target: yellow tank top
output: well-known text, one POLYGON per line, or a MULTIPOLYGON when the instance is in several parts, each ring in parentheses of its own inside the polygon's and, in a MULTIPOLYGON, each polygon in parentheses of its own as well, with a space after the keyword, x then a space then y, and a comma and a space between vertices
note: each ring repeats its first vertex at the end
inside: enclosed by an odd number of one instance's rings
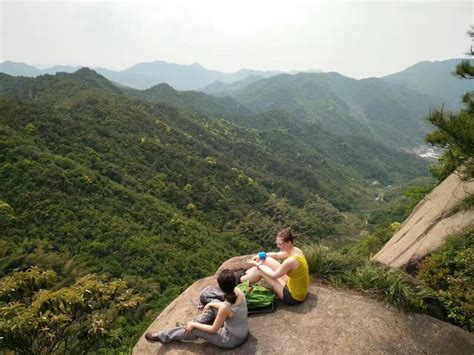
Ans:
POLYGON ((308 291, 309 279, 309 274, 308 265, 306 260, 304 256, 295 255, 297 256, 290 256, 298 261, 299 265, 296 269, 291 270, 288 274, 288 281, 287 283, 288 289, 291 295, 295 300, 302 301, 305 299, 308 291))

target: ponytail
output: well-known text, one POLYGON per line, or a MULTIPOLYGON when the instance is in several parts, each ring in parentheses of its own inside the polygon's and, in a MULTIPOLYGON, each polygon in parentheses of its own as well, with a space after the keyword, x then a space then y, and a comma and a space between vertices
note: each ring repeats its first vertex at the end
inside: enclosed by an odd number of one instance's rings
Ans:
POLYGON ((224 297, 225 300, 232 304, 234 304, 236 302, 237 296, 234 290, 233 289, 230 293, 226 293, 224 297))
POLYGON ((234 291, 237 284, 237 279, 233 271, 229 269, 224 269, 219 275, 217 280, 220 288, 224 292, 224 296, 225 300, 232 304, 236 302, 237 296, 234 291))

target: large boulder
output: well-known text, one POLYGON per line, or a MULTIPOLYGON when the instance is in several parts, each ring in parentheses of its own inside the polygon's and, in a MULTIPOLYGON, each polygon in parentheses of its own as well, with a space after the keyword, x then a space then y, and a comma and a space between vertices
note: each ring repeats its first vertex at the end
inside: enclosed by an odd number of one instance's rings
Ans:
POLYGON ((474 225, 474 209, 464 210, 453 213, 453 208, 469 195, 474 193, 474 183, 473 179, 465 181, 461 179, 458 171, 449 176, 419 203, 397 232, 372 259, 391 267, 407 269, 416 264, 426 255, 442 246, 447 235, 466 229, 474 225))
MULTIPOLYGON (((426 354, 474 354, 474 335, 457 327, 425 315, 406 314, 383 303, 354 292, 343 291, 315 284, 311 284, 307 300, 302 305, 290 306, 278 303, 277 312, 249 317, 251 334, 246 343, 234 350, 219 349, 203 341, 191 342, 177 342, 169 344, 149 343, 142 336, 133 350, 134 354, 208 354, 218 353, 239 354, 271 354, 275 353, 294 354, 426 354)), ((216 275, 196 282, 186 290, 163 311, 150 326, 148 331, 155 331, 175 326, 176 321, 182 322, 193 319, 199 312, 194 303, 198 298, 200 290, 207 285, 216 284, 216 275)), ((219 269, 245 267, 245 256, 229 260, 219 269)))

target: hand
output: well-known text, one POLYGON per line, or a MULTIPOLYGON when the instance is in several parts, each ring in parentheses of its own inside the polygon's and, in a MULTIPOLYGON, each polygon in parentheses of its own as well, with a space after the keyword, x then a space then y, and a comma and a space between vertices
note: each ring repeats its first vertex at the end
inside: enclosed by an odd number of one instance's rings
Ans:
POLYGON ((210 309, 211 305, 211 303, 209 303, 205 305, 202 311, 203 313, 208 311, 210 309))
POLYGON ((186 326, 185 325, 185 330, 187 334, 191 333, 191 332, 195 327, 195 322, 188 322, 186 326))
POLYGON ((261 265, 262 265, 262 260, 258 259, 256 260, 251 259, 253 260, 247 260, 248 263, 256 266, 261 265))
POLYGON ((260 264, 260 261, 257 261, 259 260, 257 256, 257 260, 252 259, 251 260, 247 260, 248 263, 256 266, 260 264))

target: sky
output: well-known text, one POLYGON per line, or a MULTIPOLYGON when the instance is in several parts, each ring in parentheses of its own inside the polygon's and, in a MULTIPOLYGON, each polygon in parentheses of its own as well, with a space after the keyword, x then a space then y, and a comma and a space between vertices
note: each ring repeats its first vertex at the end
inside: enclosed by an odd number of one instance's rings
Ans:
POLYGON ((0 1, 0 62, 8 60, 25 63, 43 68, 55 65, 76 65, 121 70, 138 63, 160 60, 178 64, 198 63, 209 69, 231 72, 244 68, 260 70, 295 71, 313 70, 334 71, 354 78, 377 77, 400 71, 418 62, 462 58, 472 43, 466 33, 474 22, 474 1, 442 1, 432 2, 421 0, 381 1, 255 0, 226 1, 222 0, 164 0, 123 2, 101 1, 0 1))

